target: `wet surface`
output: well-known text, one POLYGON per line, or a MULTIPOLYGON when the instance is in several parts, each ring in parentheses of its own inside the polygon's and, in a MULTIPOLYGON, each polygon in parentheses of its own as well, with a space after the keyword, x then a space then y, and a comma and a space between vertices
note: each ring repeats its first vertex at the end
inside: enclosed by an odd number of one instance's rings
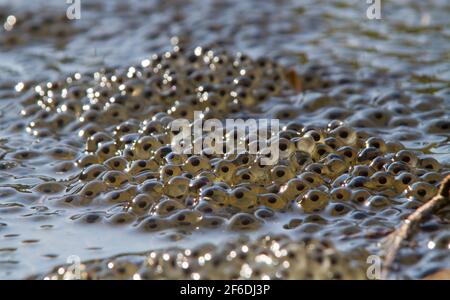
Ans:
MULTIPOLYGON (((160 255, 199 248, 204 242, 217 245, 206 250, 212 257, 248 245, 251 258, 239 262, 213 278, 329 278, 338 273, 344 278, 363 278, 366 258, 371 254, 383 255, 382 238, 399 226, 404 218, 435 195, 439 181, 449 172, 450 60, 449 4, 444 1, 391 1, 382 7, 382 20, 367 20, 363 1, 163 1, 109 3, 101 1, 82 2, 81 20, 67 20, 64 1, 0 2, 1 31, 0 36, 0 159, 0 278, 23 278, 38 274, 39 279, 73 255, 78 255, 90 271, 82 274, 90 278, 146 278, 193 278, 206 271, 200 265, 181 274, 179 267, 158 269, 146 261, 154 250, 160 255), (277 118, 285 126, 280 141, 285 154, 277 165, 260 170, 257 156, 176 156, 167 145, 171 135, 166 127, 173 118, 192 118, 194 110, 201 110, 209 117, 277 118), (351 262, 338 260, 339 270, 353 263, 360 266, 355 274, 346 271, 306 274, 301 263, 291 273, 279 272, 284 260, 274 253, 277 262, 263 272, 255 272, 257 252, 267 246, 254 238, 284 234, 283 242, 312 262, 317 254, 306 251, 304 238, 325 238, 337 256, 351 253, 351 262), (123 261, 131 271, 111 273, 108 262, 123 261), (238 244, 221 248, 242 234, 248 237, 238 244)), ((445 210, 421 225, 413 247, 405 247, 400 253, 396 277, 418 279, 450 266, 449 213, 445 210)), ((55 272, 64 277, 65 269, 55 272)), ((291 266, 295 259, 286 259, 291 266)))

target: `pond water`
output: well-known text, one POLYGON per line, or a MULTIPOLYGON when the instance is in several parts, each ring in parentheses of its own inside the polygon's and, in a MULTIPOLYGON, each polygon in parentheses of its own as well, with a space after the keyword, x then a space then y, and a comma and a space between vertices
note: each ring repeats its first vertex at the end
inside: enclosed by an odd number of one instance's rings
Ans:
MULTIPOLYGON (((445 0, 421 1, 382 1, 381 19, 368 19, 366 1, 220 0, 80 1, 81 19, 69 20, 65 14, 69 5, 62 1, 0 1, 0 206, 0 279, 63 277, 64 271, 50 274, 55 267, 66 264, 68 256, 77 255, 89 267, 89 278, 143 278, 138 269, 152 270, 150 278, 196 278, 203 268, 183 273, 152 273, 156 267, 145 260, 156 249, 161 257, 177 248, 195 249, 206 243, 212 244, 214 258, 247 245, 251 253, 247 263, 230 264, 232 271, 214 275, 218 278, 253 277, 326 278, 328 273, 308 274, 300 263, 288 276, 274 271, 269 262, 266 272, 232 272, 255 266, 259 251, 269 245, 255 238, 279 235, 307 261, 314 257, 299 239, 325 239, 333 244, 330 251, 339 255, 352 254, 337 265, 346 278, 360 278, 369 254, 383 255, 382 238, 399 226, 404 218, 437 193, 437 186, 450 169, 450 3, 445 0), (213 118, 248 117, 279 119, 285 127, 286 151, 311 150, 301 163, 290 156, 275 166, 256 171, 257 165, 232 156, 210 158, 166 157, 170 151, 163 147, 170 135, 162 127, 173 118, 190 116, 195 108, 208 111, 213 118), (138 152, 146 137, 161 147, 135 158, 128 151, 138 152), (207 192, 209 187, 223 193, 228 210, 211 204, 215 198, 207 192), (306 182, 305 191, 288 195, 289 182, 306 182), (109 262, 125 262, 128 271, 115 273, 109 262), (346 267, 357 262, 362 270, 355 275, 346 267), (244 235, 249 239, 232 246, 226 244, 244 235), (224 165, 237 171, 230 177, 222 173, 224 165), (258 205, 243 207, 244 200, 258 205), (312 139, 315 149, 306 146, 312 139), (94 269, 104 267, 106 274, 94 269)), ((450 266, 450 212, 446 210, 421 225, 414 248, 406 247, 400 254, 396 277, 419 278, 450 266)), ((272 247, 274 261, 280 257, 272 247)))

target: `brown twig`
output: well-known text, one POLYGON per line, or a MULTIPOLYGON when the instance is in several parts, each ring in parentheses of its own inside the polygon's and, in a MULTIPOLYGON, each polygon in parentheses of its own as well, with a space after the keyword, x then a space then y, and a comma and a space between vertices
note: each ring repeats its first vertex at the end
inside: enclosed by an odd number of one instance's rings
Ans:
POLYGON ((294 90, 298 93, 302 92, 303 90, 303 88, 302 83, 300 78, 294 69, 290 69, 286 72, 286 76, 288 81, 294 90))
POLYGON ((387 237, 388 247, 386 254, 382 276, 385 280, 389 277, 391 268, 394 263, 402 245, 406 241, 411 240, 417 228, 423 220, 450 204, 450 174, 441 182, 439 193, 429 201, 420 207, 405 220, 399 228, 387 237))

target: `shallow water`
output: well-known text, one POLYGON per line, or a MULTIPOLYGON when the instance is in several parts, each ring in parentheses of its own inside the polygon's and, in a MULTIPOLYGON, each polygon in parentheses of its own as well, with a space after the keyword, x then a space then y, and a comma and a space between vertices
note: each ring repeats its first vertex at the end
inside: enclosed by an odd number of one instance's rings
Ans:
MULTIPOLYGON (((224 228, 210 229, 204 228, 181 234, 173 228, 160 232, 138 232, 134 226, 112 226, 106 217, 95 224, 85 224, 73 217, 85 213, 111 216, 118 212, 118 208, 93 205, 67 208, 54 204, 55 200, 72 191, 82 169, 74 164, 84 153, 85 141, 78 134, 79 128, 67 126, 46 131, 31 125, 37 115, 20 113, 32 105, 26 101, 36 84, 45 89, 46 83, 64 80, 69 76, 75 77, 108 68, 113 71, 135 66, 155 53, 170 50, 175 42, 187 49, 208 45, 216 51, 242 52, 253 58, 265 56, 298 73, 302 83, 302 93, 296 95, 276 96, 246 111, 247 116, 278 118, 284 123, 295 120, 305 125, 324 127, 333 119, 339 119, 351 126, 390 141, 400 141, 409 149, 418 150, 438 160, 441 166, 437 173, 441 176, 448 172, 450 161, 449 141, 450 93, 450 6, 447 1, 390 1, 382 6, 382 20, 367 20, 365 1, 147 1, 134 1, 111 3, 107 1, 82 1, 81 19, 69 21, 65 18, 66 6, 64 1, 0 1, 0 18, 3 25, 9 15, 15 15, 17 22, 10 31, 2 30, 0 34, 0 153, 1 157, 0 194, 0 277, 10 279, 48 273, 53 267, 63 264, 70 255, 77 255, 84 261, 177 246, 194 247, 206 242, 219 245, 241 234, 224 228)), ((371 221, 356 221, 348 216, 327 219, 327 226, 312 220, 313 225, 290 230, 282 227, 292 219, 309 217, 300 208, 278 213, 274 220, 267 220, 259 229, 246 232, 252 238, 266 234, 287 234, 294 240, 305 235, 324 236, 332 240, 339 251, 350 251, 361 246, 371 253, 379 254, 380 238, 366 239, 365 235, 375 234, 397 227, 403 217, 413 210, 396 204, 372 215, 371 221)), ((397 276, 419 278, 437 269, 450 267, 447 213, 432 220, 418 238, 418 244, 414 251, 405 248, 405 261, 397 276), (420 256, 416 263, 408 263, 408 257, 420 256), (430 248, 430 241, 439 246, 430 248)), ((109 118, 103 128, 110 134, 115 121, 109 118)), ((91 79, 83 87, 96 87, 91 79)), ((396 200, 408 202, 405 197, 392 197, 396 200)), ((56 115, 56 110, 50 110, 50 116, 56 115)))

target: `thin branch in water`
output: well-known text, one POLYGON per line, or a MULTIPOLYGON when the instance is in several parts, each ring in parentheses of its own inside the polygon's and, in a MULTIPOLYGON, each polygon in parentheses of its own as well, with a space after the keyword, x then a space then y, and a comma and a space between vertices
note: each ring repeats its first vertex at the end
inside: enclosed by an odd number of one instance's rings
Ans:
POLYGON ((399 228, 388 236, 386 241, 388 245, 384 265, 383 278, 387 279, 390 275, 390 271, 404 242, 411 240, 422 221, 443 208, 448 205, 450 205, 450 174, 441 182, 439 193, 429 201, 420 207, 405 220, 399 228))

